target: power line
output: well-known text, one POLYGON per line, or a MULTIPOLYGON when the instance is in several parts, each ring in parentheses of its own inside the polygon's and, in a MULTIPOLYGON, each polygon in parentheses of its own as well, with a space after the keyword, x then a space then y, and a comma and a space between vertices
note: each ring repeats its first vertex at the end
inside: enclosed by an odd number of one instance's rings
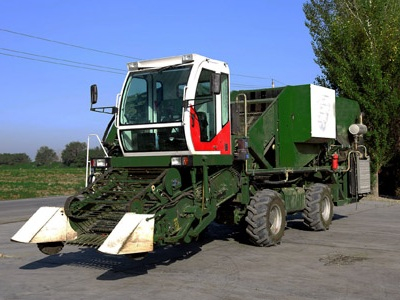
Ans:
MULTIPOLYGON (((112 70, 122 71, 121 69, 113 68, 79 62, 39 55, 36 54, 9 49, 4 48, 0 48, 0 49, 12 52, 54 60, 62 61, 75 64, 89 66, 89 67, 81 67, 68 64, 60 63, 53 62, 45 60, 37 59, 15 55, 0 53, 2 55, 11 56, 25 59, 32 60, 61 65, 78 68, 94 70, 112 73, 121 74, 123 73, 96 69, 91 67, 102 68, 112 70)), ((35 39, 58 44, 62 45, 95 52, 105 54, 133 59, 138 60, 143 60, 140 58, 134 57, 115 53, 96 49, 77 45, 45 38, 32 35, 24 33, 14 31, 2 28, 0 28, 0 31, 35 39)), ((232 73, 231 76, 235 76, 249 78, 265 80, 272 80, 272 83, 277 82, 283 85, 287 85, 286 84, 273 78, 269 78, 265 77, 237 74, 232 73)))
POLYGON ((242 77, 257 79, 273 79, 271 78, 264 77, 254 76, 239 74, 230 74, 232 75, 242 77))
POLYGON ((252 76, 248 75, 238 74, 231 74, 232 76, 236 76, 248 78, 257 79, 266 80, 270 80, 274 82, 277 82, 283 85, 287 85, 286 84, 280 81, 275 79, 276 78, 268 77, 252 76))
POLYGON ((76 48, 95 52, 111 55, 116 56, 128 58, 138 60, 140 60, 140 58, 118 54, 111 52, 96 49, 77 45, 72 44, 41 37, 31 35, 19 32, 13 31, 6 29, 0 28, 0 32, 1 31, 17 35, 25 36, 26 37, 40 40, 53 43, 60 44, 62 45, 76 48))
MULTIPOLYGON (((71 63, 84 65, 90 67, 84 67, 82 66, 63 63, 28 57, 0 52, 0 56, 1 55, 18 58, 28 60, 59 65, 71 67, 96 71, 109 73, 125 75, 127 73, 120 69, 102 66, 96 65, 77 62, 68 60, 53 58, 54 57, 43 56, 25 52, 4 48, 0 48, 0 49, 17 53, 25 54, 34 56, 67 62, 71 62, 71 63), (122 72, 111 71, 113 70, 121 71, 122 72), (108 68, 109 70, 105 70, 108 68), (102 68, 104 69, 97 69, 102 68)), ((254 89, 260 86, 248 84, 232 83, 232 85, 241 88, 250 88, 254 89)))
POLYGON ((71 63, 79 65, 83 65, 93 67, 106 69, 120 71, 124 72, 126 70, 116 68, 91 64, 80 62, 69 60, 57 58, 35 54, 27 52, 20 51, 7 48, 0 48, 0 50, 3 50, 11 52, 16 53, 33 56, 43 58, 59 61, 71 63))
POLYGON ((27 57, 16 55, 4 53, 0 52, 0 55, 4 55, 7 56, 12 57, 29 60, 36 61, 53 64, 60 65, 77 68, 84 69, 92 70, 97 71, 104 72, 108 73, 121 74, 125 75, 125 73, 107 70, 98 69, 94 68, 86 67, 81 66, 62 63, 57 62, 38 59, 27 57))
POLYGON ((264 85, 257 84, 259 85, 246 84, 236 83, 232 82, 231 85, 232 90, 238 89, 239 90, 254 90, 261 89, 272 88, 275 86, 267 85, 268 84, 264 85))

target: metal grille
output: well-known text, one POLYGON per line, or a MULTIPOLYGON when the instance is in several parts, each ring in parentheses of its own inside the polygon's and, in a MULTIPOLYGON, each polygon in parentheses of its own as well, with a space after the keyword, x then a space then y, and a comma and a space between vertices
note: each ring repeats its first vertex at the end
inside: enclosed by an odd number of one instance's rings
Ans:
POLYGON ((370 193, 371 189, 370 188, 370 163, 369 159, 366 159, 362 160, 358 158, 357 157, 358 162, 357 163, 357 171, 358 177, 357 175, 358 193, 361 194, 365 194, 370 193))

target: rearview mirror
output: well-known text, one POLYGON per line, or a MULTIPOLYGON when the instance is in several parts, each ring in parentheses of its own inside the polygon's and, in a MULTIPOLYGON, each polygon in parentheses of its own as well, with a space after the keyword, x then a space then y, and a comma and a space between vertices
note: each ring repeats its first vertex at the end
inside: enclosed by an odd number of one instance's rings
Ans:
POLYGON ((97 86, 98 85, 94 84, 90 87, 91 103, 92 105, 97 103, 98 95, 98 91, 97 86))
POLYGON ((214 94, 220 94, 221 90, 221 74, 216 73, 212 73, 214 74, 211 74, 211 92, 214 94))

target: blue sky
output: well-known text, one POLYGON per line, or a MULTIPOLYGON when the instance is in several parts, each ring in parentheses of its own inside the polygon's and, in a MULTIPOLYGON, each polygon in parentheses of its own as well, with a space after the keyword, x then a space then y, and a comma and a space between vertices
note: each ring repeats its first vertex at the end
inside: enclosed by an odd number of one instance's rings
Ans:
POLYGON ((110 116, 89 111, 89 86, 95 82, 99 89, 99 105, 113 105, 122 85, 127 62, 191 53, 196 53, 228 62, 231 72, 231 89, 238 89, 270 87, 273 78, 277 86, 313 83, 320 70, 315 63, 308 30, 304 24, 305 18, 302 8, 305 1, 289 0, 256 0, 240 1, 236 0, 168 1, 155 0, 139 1, 83 1, 71 0, 67 1, 45 0, 28 1, 24 0, 0 0, 0 153, 27 153, 33 160, 40 146, 47 146, 60 153, 70 141, 86 142, 88 134, 95 133, 102 135, 110 116))

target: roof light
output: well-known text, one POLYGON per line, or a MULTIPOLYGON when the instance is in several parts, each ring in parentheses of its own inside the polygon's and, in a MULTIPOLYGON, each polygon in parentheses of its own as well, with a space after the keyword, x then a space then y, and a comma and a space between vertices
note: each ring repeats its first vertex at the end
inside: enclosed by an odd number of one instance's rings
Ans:
POLYGON ((139 69, 139 63, 137 62, 130 62, 132 63, 128 63, 127 66, 129 71, 134 71, 139 69))
POLYGON ((182 63, 189 63, 194 61, 193 54, 185 54, 187 55, 183 55, 182 58, 182 63))

